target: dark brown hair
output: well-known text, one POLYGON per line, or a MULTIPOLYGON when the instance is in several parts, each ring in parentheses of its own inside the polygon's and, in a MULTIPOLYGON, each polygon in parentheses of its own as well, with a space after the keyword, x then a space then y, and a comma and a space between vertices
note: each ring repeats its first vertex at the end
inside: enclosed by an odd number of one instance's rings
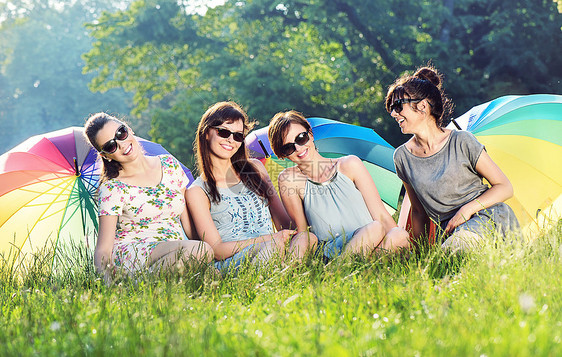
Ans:
POLYGON ((116 118, 106 113, 101 112, 92 115, 88 118, 84 126, 84 134, 90 143, 98 152, 99 157, 102 159, 102 173, 100 176, 100 181, 103 182, 110 179, 118 177, 119 172, 122 168, 121 164, 115 160, 109 160, 102 155, 101 156, 100 149, 96 142, 96 137, 99 131, 110 121, 114 121, 119 123, 123 123, 116 118))
MULTIPOLYGON (((430 115, 433 116, 438 127, 445 127, 448 123, 448 118, 452 113, 454 106, 451 100, 445 94, 442 88, 442 75, 433 67, 429 65, 420 68, 412 75, 405 74, 399 78, 390 86, 386 96, 385 103, 386 110, 390 113, 392 104, 394 100, 407 97, 407 98, 418 99, 422 100, 426 99, 430 105, 431 110, 430 115)), ((412 103, 413 109, 417 109, 416 103, 412 103)))
POLYGON ((268 132, 268 137, 272 148, 275 154, 279 158, 283 158, 281 151, 285 137, 286 136, 290 126, 293 123, 302 125, 306 130, 307 132, 312 133, 311 127, 309 123, 305 118, 302 113, 292 110, 285 112, 280 112, 275 115, 270 122, 268 132))
MULTIPOLYGON (((218 102, 207 109, 203 115, 199 123, 194 144, 194 151, 196 155, 199 175, 204 175, 210 199, 214 203, 220 202, 220 196, 216 184, 216 180, 213 174, 212 169, 211 153, 209 143, 206 138, 209 130, 226 122, 234 122, 238 120, 242 121, 244 128, 244 133, 247 134, 253 127, 255 123, 250 122, 247 115, 238 104, 231 102, 218 102)), ((249 157, 243 142, 230 160, 235 171, 238 175, 245 186, 263 198, 268 200, 267 189, 267 185, 257 168, 249 161, 249 157)))

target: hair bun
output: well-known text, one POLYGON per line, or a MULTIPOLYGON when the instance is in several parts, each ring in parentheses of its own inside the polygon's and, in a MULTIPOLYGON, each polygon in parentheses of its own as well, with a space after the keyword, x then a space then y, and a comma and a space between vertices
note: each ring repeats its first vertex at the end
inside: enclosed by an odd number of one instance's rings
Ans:
POLYGON ((428 67, 424 67, 420 68, 415 72, 414 77, 431 82, 433 84, 438 88, 441 89, 442 80, 441 76, 434 68, 428 67))

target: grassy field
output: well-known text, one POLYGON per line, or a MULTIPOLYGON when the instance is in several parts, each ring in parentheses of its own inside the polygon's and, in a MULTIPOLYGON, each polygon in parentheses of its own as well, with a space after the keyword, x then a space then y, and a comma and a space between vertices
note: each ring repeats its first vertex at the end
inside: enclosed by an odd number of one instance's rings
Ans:
POLYGON ((312 257, 296 268, 275 264, 258 270, 246 265, 238 273, 220 277, 200 266, 179 273, 155 277, 145 276, 108 286, 95 275, 89 257, 75 256, 55 273, 48 273, 45 262, 38 258, 20 279, 5 262, 0 268, 0 351, 1 355, 153 355, 351 356, 431 356, 440 355, 481 356, 562 356, 562 224, 530 243, 520 244, 491 243, 478 252, 463 256, 452 256, 434 248, 418 254, 379 256, 368 259, 353 257, 333 261, 326 265, 312 257))

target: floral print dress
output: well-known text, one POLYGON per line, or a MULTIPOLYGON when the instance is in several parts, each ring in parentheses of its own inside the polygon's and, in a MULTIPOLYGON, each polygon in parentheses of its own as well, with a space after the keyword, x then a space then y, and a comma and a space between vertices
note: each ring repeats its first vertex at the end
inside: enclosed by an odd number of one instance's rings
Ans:
POLYGON ((108 215, 114 215, 119 216, 113 250, 113 258, 115 266, 122 269, 129 274, 145 268, 149 257, 153 249, 159 242, 171 240, 184 240, 184 231, 179 218, 186 208, 183 190, 189 181, 178 160, 170 155, 160 155, 160 159, 162 171, 162 178, 160 183, 155 186, 143 187, 128 184, 116 179, 110 179, 101 184, 99 190, 99 216, 108 215))

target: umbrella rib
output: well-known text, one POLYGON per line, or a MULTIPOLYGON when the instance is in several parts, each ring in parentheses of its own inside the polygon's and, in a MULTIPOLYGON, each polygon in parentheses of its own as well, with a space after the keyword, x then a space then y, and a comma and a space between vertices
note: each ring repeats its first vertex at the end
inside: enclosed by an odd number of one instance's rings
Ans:
MULTIPOLYGON (((19 248, 20 252, 23 247, 28 240, 31 234, 39 222, 46 218, 51 217, 52 214, 48 216, 44 216, 48 210, 56 201, 48 203, 47 208, 39 216, 39 217, 28 231, 26 238, 22 242, 19 248)), ((62 187, 66 183, 65 188, 68 187, 69 183, 64 181, 57 185, 51 185, 52 187, 51 189, 62 187)), ((43 205, 28 205, 29 202, 20 207, 37 207, 43 205)), ((62 190, 61 193, 54 195, 59 198, 65 190, 62 190)), ((26 190, 27 192, 40 193, 40 192, 30 190, 26 190)), ((15 213, 15 212, 5 221, 7 222, 15 213)), ((72 180, 75 178, 68 177, 72 180)), ((56 213, 61 212, 60 211, 54 212, 56 213)))
MULTIPOLYGON (((68 207, 70 207, 72 203, 73 204, 81 201, 80 195, 78 192, 77 197, 72 197, 72 195, 69 196, 68 203, 65 207, 65 212, 62 219, 60 227, 63 228, 70 221, 64 221, 64 217, 67 217, 66 213, 71 211, 68 211, 68 207)), ((82 205, 77 205, 71 213, 71 217, 78 211, 81 206, 82 205)), ((86 222, 85 221, 84 215, 82 211, 80 211, 81 215, 81 219, 83 227, 84 227, 86 222)), ((85 230, 84 228, 84 232, 85 234, 85 230)))

